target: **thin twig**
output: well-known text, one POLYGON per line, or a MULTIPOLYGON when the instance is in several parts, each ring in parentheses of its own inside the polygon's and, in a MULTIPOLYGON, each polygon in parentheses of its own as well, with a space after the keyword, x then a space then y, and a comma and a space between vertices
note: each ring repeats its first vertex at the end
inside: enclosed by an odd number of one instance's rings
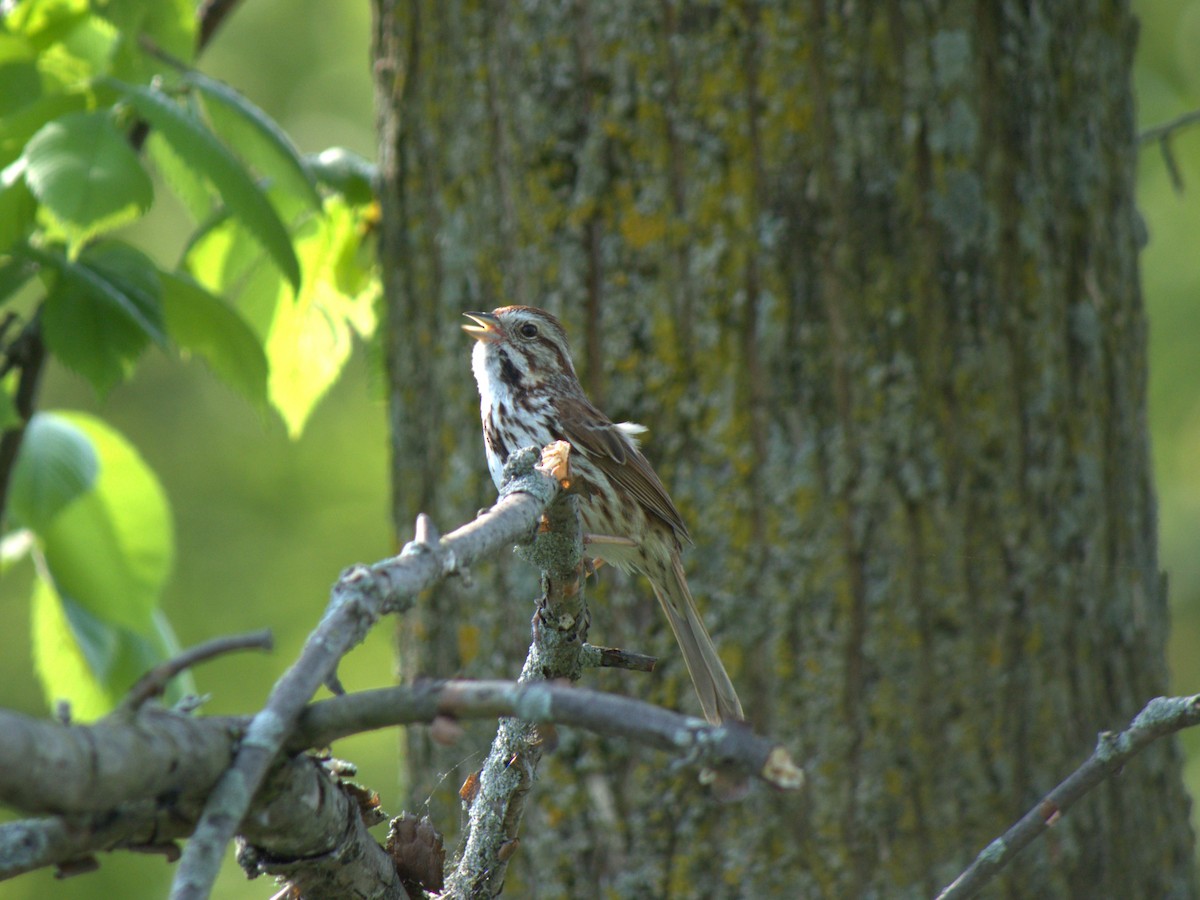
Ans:
POLYGON ((162 694, 170 680, 189 668, 219 656, 246 649, 258 649, 269 651, 273 649, 273 638, 269 629, 240 635, 219 637, 188 649, 171 659, 164 661, 144 674, 129 691, 120 707, 126 712, 135 712, 147 701, 162 694))
POLYGON ((1172 137, 1174 133, 1193 124, 1200 123, 1200 110, 1193 110, 1166 122, 1146 129, 1138 135, 1138 142, 1144 144, 1172 137))
POLYGON ((645 672, 652 672, 657 664, 657 657, 637 652, 622 649, 597 646, 586 642, 582 647, 584 665, 593 668, 614 668, 645 672))
POLYGON ((197 9, 198 30, 197 37, 197 53, 203 51, 211 41, 217 30, 239 4, 241 0, 204 0, 197 9))
POLYGON ((1194 110, 1159 125, 1147 129, 1138 135, 1139 144, 1145 144, 1157 141, 1173 188, 1178 193, 1182 193, 1184 189, 1182 175, 1171 144, 1172 139, 1176 133, 1189 126, 1200 122, 1200 110, 1194 110))
POLYGON ((1200 724, 1200 695, 1185 697, 1157 698, 1149 702, 1127 729, 1118 733, 1102 732, 1092 756, 1049 793, 1002 835, 981 851, 972 864, 938 895, 937 900, 964 900, 977 894, 1018 852, 1059 821, 1073 803, 1127 763, 1130 759, 1155 740, 1185 728, 1200 724))
POLYGON ((788 775, 782 760, 791 760, 781 746, 738 722, 715 726, 700 719, 627 697, 555 682, 467 681, 430 681, 413 685, 377 689, 316 702, 306 708, 288 745, 288 751, 324 746, 349 735, 400 724, 431 723, 441 716, 456 720, 514 717, 529 722, 575 727, 672 753, 692 766, 756 778, 777 789, 792 790, 801 787, 799 769, 788 775))

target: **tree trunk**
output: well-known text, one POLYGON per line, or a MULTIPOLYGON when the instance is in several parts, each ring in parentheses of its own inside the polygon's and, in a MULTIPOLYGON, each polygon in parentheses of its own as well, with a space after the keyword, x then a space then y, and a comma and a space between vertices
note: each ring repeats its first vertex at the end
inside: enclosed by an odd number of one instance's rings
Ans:
MULTIPOLYGON (((689 577, 755 727, 790 744, 812 779, 802 799, 762 794, 719 806, 691 778, 617 742, 567 733, 543 770, 509 881, 512 896, 928 896, 1091 751, 1097 731, 1120 726, 1165 687, 1166 596, 1158 562, 1145 411, 1146 337, 1138 279, 1130 68, 1136 28, 1126 4, 888 3, 850 5, 633 3, 477 4, 374 0, 396 521, 403 537, 420 509, 448 523, 491 500, 460 311, 520 302, 548 307, 565 320, 585 385, 610 416, 650 424, 644 447, 694 532, 689 577)), ((1196 897, 1178 748, 1165 740, 1072 811, 1004 876, 1003 896, 1196 897)), ((407 673, 515 675, 534 591, 527 573, 507 563, 429 601, 401 651, 407 673)), ((656 674, 592 673, 591 684, 696 711, 688 681, 646 582, 602 572, 592 592, 592 639, 660 655, 656 674)), ((448 831, 458 817, 454 792, 481 744, 436 750, 416 733, 407 741, 413 803, 437 793, 436 819, 448 831)))

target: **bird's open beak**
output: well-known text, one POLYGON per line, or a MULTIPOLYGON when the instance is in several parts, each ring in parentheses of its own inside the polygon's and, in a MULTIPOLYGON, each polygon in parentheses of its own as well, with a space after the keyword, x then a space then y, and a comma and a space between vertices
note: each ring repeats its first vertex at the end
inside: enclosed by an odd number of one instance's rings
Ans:
POLYGON ((494 341, 498 339, 500 334, 498 318, 494 314, 486 312, 467 312, 462 315, 473 321, 462 325, 462 329, 469 335, 479 341, 494 341))

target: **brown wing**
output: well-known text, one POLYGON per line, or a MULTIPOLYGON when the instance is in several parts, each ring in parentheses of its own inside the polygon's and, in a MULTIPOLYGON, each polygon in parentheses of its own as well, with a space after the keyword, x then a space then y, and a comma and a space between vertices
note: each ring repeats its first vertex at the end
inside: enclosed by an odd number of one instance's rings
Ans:
POLYGON ((609 477, 617 488, 634 496, 644 508, 670 526, 680 541, 691 543, 691 539, 679 513, 653 469, 629 437, 584 398, 566 396, 555 401, 558 425, 564 439, 609 477))

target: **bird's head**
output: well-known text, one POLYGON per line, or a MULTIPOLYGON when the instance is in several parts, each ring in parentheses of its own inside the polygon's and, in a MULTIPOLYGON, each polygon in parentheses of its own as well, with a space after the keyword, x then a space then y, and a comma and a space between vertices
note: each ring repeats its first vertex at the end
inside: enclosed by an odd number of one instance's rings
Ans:
POLYGON ((570 355, 566 333, 560 322, 550 312, 529 306, 506 306, 487 312, 463 313, 471 321, 462 326, 463 330, 477 341, 472 357, 475 374, 482 388, 484 380, 497 381, 510 392, 522 392, 565 378, 577 383, 577 378, 570 355))

